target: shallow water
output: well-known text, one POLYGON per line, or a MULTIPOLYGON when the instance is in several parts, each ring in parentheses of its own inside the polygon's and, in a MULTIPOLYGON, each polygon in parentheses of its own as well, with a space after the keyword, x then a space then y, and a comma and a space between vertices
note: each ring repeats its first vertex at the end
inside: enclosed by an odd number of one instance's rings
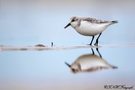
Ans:
POLYGON ((134 87, 130 90, 135 90, 135 69, 134 61, 135 55, 135 29, 134 31, 135 26, 134 24, 135 20, 134 16, 135 16, 135 0, 120 0, 114 1, 102 0, 102 2, 95 0, 59 0, 56 2, 48 0, 23 0, 0 0, 0 90, 91 90, 89 89, 98 90, 106 90, 105 85, 125 85, 128 87, 134 87), (71 16, 86 16, 95 17, 100 19, 111 20, 118 20, 119 23, 111 26, 103 33, 100 39, 99 43, 99 47, 91 47, 85 44, 87 44, 90 42, 91 38, 82 36, 78 34, 70 27, 65 30, 64 26, 68 23, 71 16), (34 47, 39 44, 43 44, 46 47, 34 47), (53 43, 53 47, 51 47, 51 43, 53 43), (99 52, 95 49, 98 48, 99 52), (92 48, 94 51, 94 55, 92 50, 92 48))
POLYGON ((118 47, 104 47, 106 46, 98 48, 99 52, 96 51, 96 48, 93 48, 94 52, 97 57, 94 58, 90 56, 93 55, 90 47, 84 48, 73 49, 51 50, 33 51, 29 50, 25 51, 17 50, 19 51, 1 51, 0 54, 0 63, 1 61, 0 70, 0 86, 1 90, 32 90, 47 90, 45 89, 52 90, 57 90, 55 89, 62 90, 72 90, 76 89, 81 90, 90 90, 88 89, 105 90, 104 85, 121 85, 134 86, 135 82, 134 75, 135 77, 134 62, 135 64, 134 58, 135 48, 133 47, 127 47, 122 48, 118 47), (97 70, 93 70, 73 72, 65 63, 66 62, 70 64, 71 64, 79 61, 77 61, 80 56, 83 57, 79 60, 81 60, 82 68, 84 67, 88 67, 93 64, 94 64, 94 67, 101 67, 104 62, 108 62, 107 63, 116 67, 118 67, 114 69, 109 67, 110 68, 101 68, 97 70), (91 58, 93 60, 92 63, 90 62, 91 58), (100 53, 103 57, 100 57, 99 53, 100 53), (84 62, 87 58, 87 62, 84 63, 84 62))

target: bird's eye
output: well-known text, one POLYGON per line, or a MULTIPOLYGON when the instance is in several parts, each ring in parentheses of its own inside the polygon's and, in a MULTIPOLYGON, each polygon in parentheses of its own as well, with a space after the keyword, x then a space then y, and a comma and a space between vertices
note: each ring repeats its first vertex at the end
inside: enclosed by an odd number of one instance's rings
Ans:
POLYGON ((74 19, 73 18, 71 22, 74 22, 76 20, 74 19))

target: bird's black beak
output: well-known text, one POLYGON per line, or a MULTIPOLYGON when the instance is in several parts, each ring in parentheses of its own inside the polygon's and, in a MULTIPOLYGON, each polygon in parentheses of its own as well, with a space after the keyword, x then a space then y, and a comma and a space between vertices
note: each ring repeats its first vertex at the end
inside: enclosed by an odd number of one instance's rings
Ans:
POLYGON ((64 28, 66 29, 67 27, 71 25, 69 22, 64 28))
POLYGON ((71 67, 71 65, 66 62, 64 63, 69 67, 71 67))

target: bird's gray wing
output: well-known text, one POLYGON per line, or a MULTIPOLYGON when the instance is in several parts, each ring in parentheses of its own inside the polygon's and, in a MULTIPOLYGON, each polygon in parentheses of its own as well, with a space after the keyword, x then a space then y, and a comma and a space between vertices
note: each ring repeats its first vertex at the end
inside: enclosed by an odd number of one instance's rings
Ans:
POLYGON ((100 24, 105 23, 109 23, 110 21, 103 20, 99 20, 95 18, 84 18, 83 20, 91 23, 95 23, 100 24))

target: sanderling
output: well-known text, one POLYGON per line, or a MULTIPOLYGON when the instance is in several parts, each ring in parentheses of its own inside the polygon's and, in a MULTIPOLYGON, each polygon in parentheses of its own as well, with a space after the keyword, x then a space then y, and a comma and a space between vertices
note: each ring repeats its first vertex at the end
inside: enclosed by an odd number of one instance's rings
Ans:
POLYGON ((90 43, 91 46, 95 36, 98 35, 97 40, 96 38, 96 42, 97 43, 93 44, 98 46, 98 40, 104 30, 109 26, 115 23, 118 23, 118 21, 111 21, 103 20, 99 20, 95 18, 85 17, 72 17, 70 23, 69 23, 63 28, 67 28, 68 26, 72 26, 76 31, 82 35, 87 36, 92 36, 92 39, 90 43))
POLYGON ((119 67, 110 64, 104 59, 102 57, 97 47, 96 50, 98 54, 99 55, 96 55, 93 49, 94 48, 91 48, 92 52, 91 54, 84 54, 80 56, 71 64, 70 64, 66 62, 65 63, 71 70, 73 73, 84 72, 92 72, 104 69, 116 69, 119 67))

